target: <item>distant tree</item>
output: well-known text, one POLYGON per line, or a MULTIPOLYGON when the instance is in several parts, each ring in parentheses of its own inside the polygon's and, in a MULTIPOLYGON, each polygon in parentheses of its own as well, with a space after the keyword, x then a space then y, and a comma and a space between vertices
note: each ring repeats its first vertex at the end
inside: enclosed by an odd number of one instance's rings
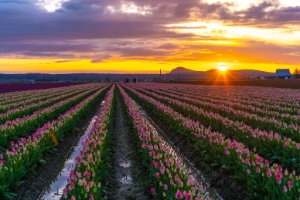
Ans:
POLYGON ((293 73, 298 80, 300 77, 300 69, 296 68, 293 73))

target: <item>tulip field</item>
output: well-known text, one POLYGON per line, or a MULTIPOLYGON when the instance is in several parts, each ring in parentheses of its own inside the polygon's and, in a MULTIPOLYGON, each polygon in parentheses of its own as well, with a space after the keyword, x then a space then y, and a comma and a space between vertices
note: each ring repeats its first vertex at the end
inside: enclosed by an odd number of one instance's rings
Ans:
MULTIPOLYGON (((22 110, 12 108, 3 112, 6 117, 5 113, 24 113, 21 117, 10 119, 0 124, 1 149, 0 160, 0 195, 6 197, 10 198, 15 195, 9 191, 19 184, 23 177, 37 165, 44 162, 43 155, 56 145, 57 141, 62 140, 64 136, 73 126, 87 110, 93 102, 102 97, 109 86, 105 84, 87 84, 64 88, 52 89, 45 91, 43 97, 48 97, 51 101, 39 100, 40 96, 32 97, 32 92, 22 92, 21 96, 17 92, 15 98, 8 93, 9 98, 5 101, 11 102, 13 98, 12 104, 16 104, 15 99, 28 103, 29 106, 24 106, 22 110), (51 97, 59 94, 59 98, 51 97), (39 108, 35 111, 31 111, 35 107, 39 108)), ((0 103, 3 107, 7 107, 4 100, 0 103)), ((3 94, 4 99, 7 96, 3 94)))
POLYGON ((200 200, 223 199, 258 199, 271 200, 276 199, 289 200, 300 199, 300 90, 243 86, 218 86, 154 83, 89 83, 55 88, 14 92, 0 94, 0 199, 57 199, 86 200, 103 199, 172 199, 200 200), (71 168, 66 169, 68 176, 59 188, 51 188, 59 178, 63 165, 68 162, 73 164, 71 168), (73 160, 67 157, 78 142, 80 150, 73 160), (38 178, 38 174, 45 174, 40 171, 49 170, 46 181, 38 178), (127 138, 121 144, 117 137, 127 138), (91 124, 91 130, 86 128, 86 122, 91 124), (70 138, 81 138, 81 144, 77 140, 70 138), (32 186, 35 181, 40 187, 32 186), (81 134, 85 129, 88 134, 81 134))
POLYGON ((153 84, 134 84, 125 87, 129 94, 142 105, 156 111, 156 117, 164 118, 165 122, 179 130, 179 134, 191 140, 190 144, 199 152, 198 156, 215 168, 219 168, 224 174, 228 174, 245 184, 249 198, 256 199, 298 199, 300 195, 299 176, 300 172, 299 109, 300 93, 295 90, 285 89, 246 87, 203 86, 181 85, 153 84))
MULTIPOLYGON (((74 83, 33 83, 35 84, 29 83, 14 83, 10 84, 8 83, 4 83, 6 84, 1 84, 0 90, 0 94, 3 93, 11 92, 15 92, 19 91, 22 92, 27 91, 40 90, 52 88, 64 87, 74 85, 74 83)), ((75 84, 79 84, 81 83, 77 83, 75 84)))

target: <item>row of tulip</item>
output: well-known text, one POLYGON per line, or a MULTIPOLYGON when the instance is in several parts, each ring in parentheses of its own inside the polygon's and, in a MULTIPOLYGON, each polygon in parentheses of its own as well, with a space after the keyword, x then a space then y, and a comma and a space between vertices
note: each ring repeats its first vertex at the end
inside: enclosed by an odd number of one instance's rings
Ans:
MULTIPOLYGON (((236 97, 237 97, 241 100, 253 99, 257 99, 259 101, 268 101, 271 103, 279 104, 283 103, 288 104, 295 104, 295 100, 299 99, 300 92, 298 90, 292 89, 273 88, 267 87, 255 87, 251 86, 247 87, 243 86, 232 86, 228 87, 220 86, 198 86, 186 85, 186 87, 191 88, 193 88, 196 92, 198 89, 202 89, 212 96, 217 96, 220 92, 224 91, 231 96, 236 97), (247 92, 244 91, 246 90, 247 92)), ((183 85, 179 85, 180 87, 183 85)))
POLYGON ((63 114, 59 116, 58 119, 46 122, 43 126, 26 138, 20 138, 18 142, 11 142, 11 146, 10 149, 6 149, 4 154, 0 154, 0 196, 10 198, 14 194, 10 192, 20 181, 23 177, 39 163, 44 164, 43 155, 60 142, 64 136, 68 134, 69 131, 75 128, 76 124, 92 107, 99 99, 104 97, 104 96, 109 87, 105 87, 97 90, 96 92, 84 99, 79 103, 63 114))
POLYGON ((154 111, 155 117, 162 118, 166 124, 177 129, 179 133, 188 138, 195 150, 199 151, 199 156, 203 158, 206 162, 213 163, 210 165, 219 168, 222 174, 222 171, 232 174, 234 178, 241 180, 249 190, 249 195, 256 199, 280 199, 285 200, 298 199, 300 196, 300 177, 293 172, 291 173, 280 165, 276 164, 270 165, 269 161, 252 152, 241 143, 231 139, 226 139, 225 135, 220 133, 211 131, 210 129, 203 126, 198 121, 192 120, 175 111, 170 107, 159 102, 154 99, 139 92, 129 87, 123 86, 135 100, 148 109, 154 111))
MULTIPOLYGON (((0 105, 12 103, 18 101, 29 98, 34 97, 35 94, 37 94, 37 90, 31 90, 29 91, 24 91, 18 92, 6 93, 0 94, 0 105)), ((48 93, 50 89, 48 90, 39 91, 41 92, 41 94, 46 93, 48 93)))
POLYGON ((61 93, 79 90, 88 89, 96 86, 92 84, 89 84, 87 88, 87 85, 79 85, 67 87, 58 88, 43 90, 39 90, 39 92, 34 91, 32 95, 23 97, 20 97, 20 99, 12 99, 10 100, 14 102, 4 102, 4 104, 0 105, 0 113, 3 113, 8 111, 8 110, 16 108, 22 106, 27 106, 30 104, 34 103, 38 103, 39 101, 43 101, 48 99, 51 98, 47 96, 51 95, 55 98, 56 94, 61 93))
POLYGON ((185 97, 192 98, 202 103, 205 102, 208 104, 213 104, 211 105, 217 104, 221 106, 222 107, 219 108, 228 110, 229 109, 234 109, 233 112, 239 111, 238 112, 244 111, 243 112, 251 114, 256 114, 251 116, 251 118, 260 118, 260 117, 274 120, 278 119, 288 124, 295 123, 300 123, 300 116, 298 115, 293 115, 289 113, 282 113, 282 112, 263 109, 256 106, 251 105, 242 103, 240 102, 231 102, 230 100, 218 99, 211 97, 206 96, 202 94, 203 95, 198 95, 189 93, 184 90, 184 89, 175 91, 163 86, 164 85, 151 85, 152 90, 154 89, 173 94, 178 95, 182 95, 183 91, 185 95, 185 97), (254 115, 258 115, 257 117, 254 115))
POLYGON ((7 120, 5 124, 0 124, 0 152, 4 149, 9 146, 9 142, 17 140, 21 137, 25 137, 29 134, 48 121, 56 118, 62 113, 66 111, 71 107, 75 105, 91 94, 95 93, 98 89, 103 87, 101 84, 98 88, 94 88, 63 100, 53 105, 37 111, 32 114, 33 115, 28 116, 24 116, 21 118, 17 118, 11 121, 7 120))
POLYGON ((105 179, 105 174, 107 169, 108 151, 107 145, 109 142, 110 130, 109 130, 111 126, 113 109, 112 109, 114 93, 115 86, 112 86, 105 99, 102 103, 102 106, 96 120, 93 125, 92 129, 83 143, 83 148, 79 155, 75 158, 76 164, 75 169, 71 171, 67 186, 63 189, 63 197, 65 198, 74 200, 79 199, 90 199, 88 200, 101 199, 104 195, 104 191, 103 182, 105 179))
MULTIPOLYGON (((17 103, 17 102, 29 100, 32 98, 34 98, 36 96, 42 96, 49 93, 54 92, 58 90, 67 90, 71 87, 60 87, 58 88, 53 88, 41 90, 37 90, 21 91, 9 93, 0 94, 0 108, 4 105, 17 103)), ((73 87, 75 86, 70 86, 73 87)))
POLYGON ((80 93, 84 91, 86 89, 76 90, 72 90, 74 89, 67 91, 58 91, 55 93, 45 95, 43 98, 34 98, 32 102, 32 103, 26 105, 19 106, 12 109, 7 110, 6 112, 0 113, 0 124, 4 123, 8 120, 12 120, 18 117, 24 116, 25 115, 29 115, 36 111, 41 109, 52 105, 60 101, 73 96, 80 93))
MULTIPOLYGON (((289 116, 294 114, 297 118, 300 96, 296 99, 297 95, 296 96, 295 92, 292 93, 294 98, 292 100, 290 99, 282 100, 281 97, 275 97, 267 99, 258 97, 255 95, 251 96, 251 90, 256 89, 260 91, 260 96, 265 96, 267 92, 264 93, 260 90, 254 87, 221 87, 215 86, 211 87, 205 86, 200 86, 177 84, 171 85, 153 84, 147 83, 150 87, 155 88, 162 90, 167 90, 168 92, 183 93, 192 96, 197 99, 214 103, 218 103, 227 105, 232 106, 240 106, 245 107, 252 110, 266 111, 270 114, 273 112, 278 113, 289 116)), ((273 93, 279 89, 272 88, 272 95, 276 95, 273 93)), ((284 96, 292 96, 288 93, 284 93, 284 96)), ((268 88, 262 88, 267 91, 268 91, 268 88)), ((146 84, 137 84, 142 86, 146 84)))
MULTIPOLYGON (((236 110, 229 106, 225 106, 221 104, 216 104, 197 100, 195 97, 190 97, 182 96, 182 93, 178 94, 174 94, 167 92, 153 89, 149 89, 161 95, 169 97, 173 99, 180 100, 181 102, 185 102, 191 105, 197 106, 203 112, 207 111, 211 111, 215 113, 219 119, 221 117, 228 119, 232 122, 234 121, 238 122, 239 126, 246 127, 251 127, 259 131, 273 131, 277 134, 284 136, 282 137, 287 137, 297 142, 300 142, 300 137, 299 133, 300 129, 299 126, 300 120, 296 123, 287 124, 281 120, 277 120, 273 118, 263 117, 253 114, 245 112, 240 110, 236 110)), ((149 87, 143 87, 147 89, 149 87)))
POLYGON ((190 104, 185 103, 179 100, 173 98, 169 98, 152 92, 148 92, 139 88, 137 89, 142 92, 142 93, 148 95, 169 105, 177 111, 181 113, 185 116, 199 121, 203 124, 210 127, 214 131, 219 131, 223 133, 226 137, 234 139, 241 142, 246 145, 249 149, 253 150, 256 149, 259 155, 261 155, 271 161, 271 163, 275 162, 280 164, 284 167, 290 170, 296 170, 296 172, 300 174, 300 143, 293 142, 290 138, 283 138, 279 135, 275 133, 258 130, 246 125, 242 122, 236 122, 209 111, 206 111, 190 104))
MULTIPOLYGON (((218 103, 212 103, 195 99, 195 97, 182 97, 182 92, 180 95, 176 94, 171 94, 167 92, 160 92, 160 94, 168 96, 172 98, 180 98, 180 100, 184 101, 202 108, 206 110, 210 110, 222 116, 233 120, 240 121, 253 127, 254 128, 258 128, 264 130, 272 130, 277 132, 282 135, 289 137, 293 137, 293 135, 298 135, 299 131, 300 118, 297 116, 293 116, 295 120, 292 120, 292 118, 289 118, 290 123, 287 123, 280 119, 277 119, 273 117, 269 117, 265 116, 262 117, 256 114, 251 113, 240 110, 235 109, 230 106, 228 106, 218 103)), ((299 142, 300 138, 296 136, 299 142)))
POLYGON ((154 128, 148 120, 143 116, 130 97, 125 93, 123 89, 119 87, 125 103, 127 110, 128 114, 132 120, 138 136, 139 143, 141 144, 139 148, 146 152, 144 155, 148 158, 143 158, 143 160, 149 160, 149 166, 154 182, 154 186, 151 190, 152 195, 156 196, 159 199, 183 199, 183 198, 188 200, 193 199, 198 200, 207 199, 211 199, 205 193, 202 184, 197 182, 194 176, 185 168, 183 164, 178 161, 170 151, 170 150, 165 144, 162 138, 158 134, 154 128))
POLYGON ((234 103, 241 103, 246 105, 250 105, 264 109, 275 111, 279 111, 281 113, 287 113, 295 115, 298 115, 298 110, 300 107, 299 102, 300 98, 300 94, 295 90, 284 90, 277 88, 268 88, 246 87, 219 87, 215 86, 211 87, 205 86, 179 85, 174 86, 178 92, 184 90, 184 93, 189 93, 198 96, 206 96, 208 100, 210 98, 222 100, 226 99, 227 100, 234 103))

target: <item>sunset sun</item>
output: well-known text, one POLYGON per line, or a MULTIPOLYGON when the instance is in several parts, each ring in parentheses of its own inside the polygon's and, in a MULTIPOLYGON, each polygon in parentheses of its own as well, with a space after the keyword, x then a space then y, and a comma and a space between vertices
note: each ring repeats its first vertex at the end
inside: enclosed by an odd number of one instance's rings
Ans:
POLYGON ((229 69, 227 68, 229 67, 222 65, 220 66, 218 66, 218 70, 222 71, 223 72, 229 69))

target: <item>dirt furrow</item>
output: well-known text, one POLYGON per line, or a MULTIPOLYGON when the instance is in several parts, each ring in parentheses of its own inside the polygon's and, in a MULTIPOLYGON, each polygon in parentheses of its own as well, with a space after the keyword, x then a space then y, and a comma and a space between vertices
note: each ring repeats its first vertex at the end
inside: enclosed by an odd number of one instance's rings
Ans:
POLYGON ((130 133, 130 129, 126 121, 125 112, 122 107, 123 105, 119 95, 117 95, 116 102, 116 106, 114 120, 113 136, 112 140, 113 140, 112 156, 111 163, 112 167, 109 172, 108 179, 108 199, 116 199, 120 200, 125 199, 140 199, 138 200, 150 199, 149 193, 149 189, 148 178, 147 173, 144 168, 141 164, 141 161, 137 152, 137 148, 130 133))

